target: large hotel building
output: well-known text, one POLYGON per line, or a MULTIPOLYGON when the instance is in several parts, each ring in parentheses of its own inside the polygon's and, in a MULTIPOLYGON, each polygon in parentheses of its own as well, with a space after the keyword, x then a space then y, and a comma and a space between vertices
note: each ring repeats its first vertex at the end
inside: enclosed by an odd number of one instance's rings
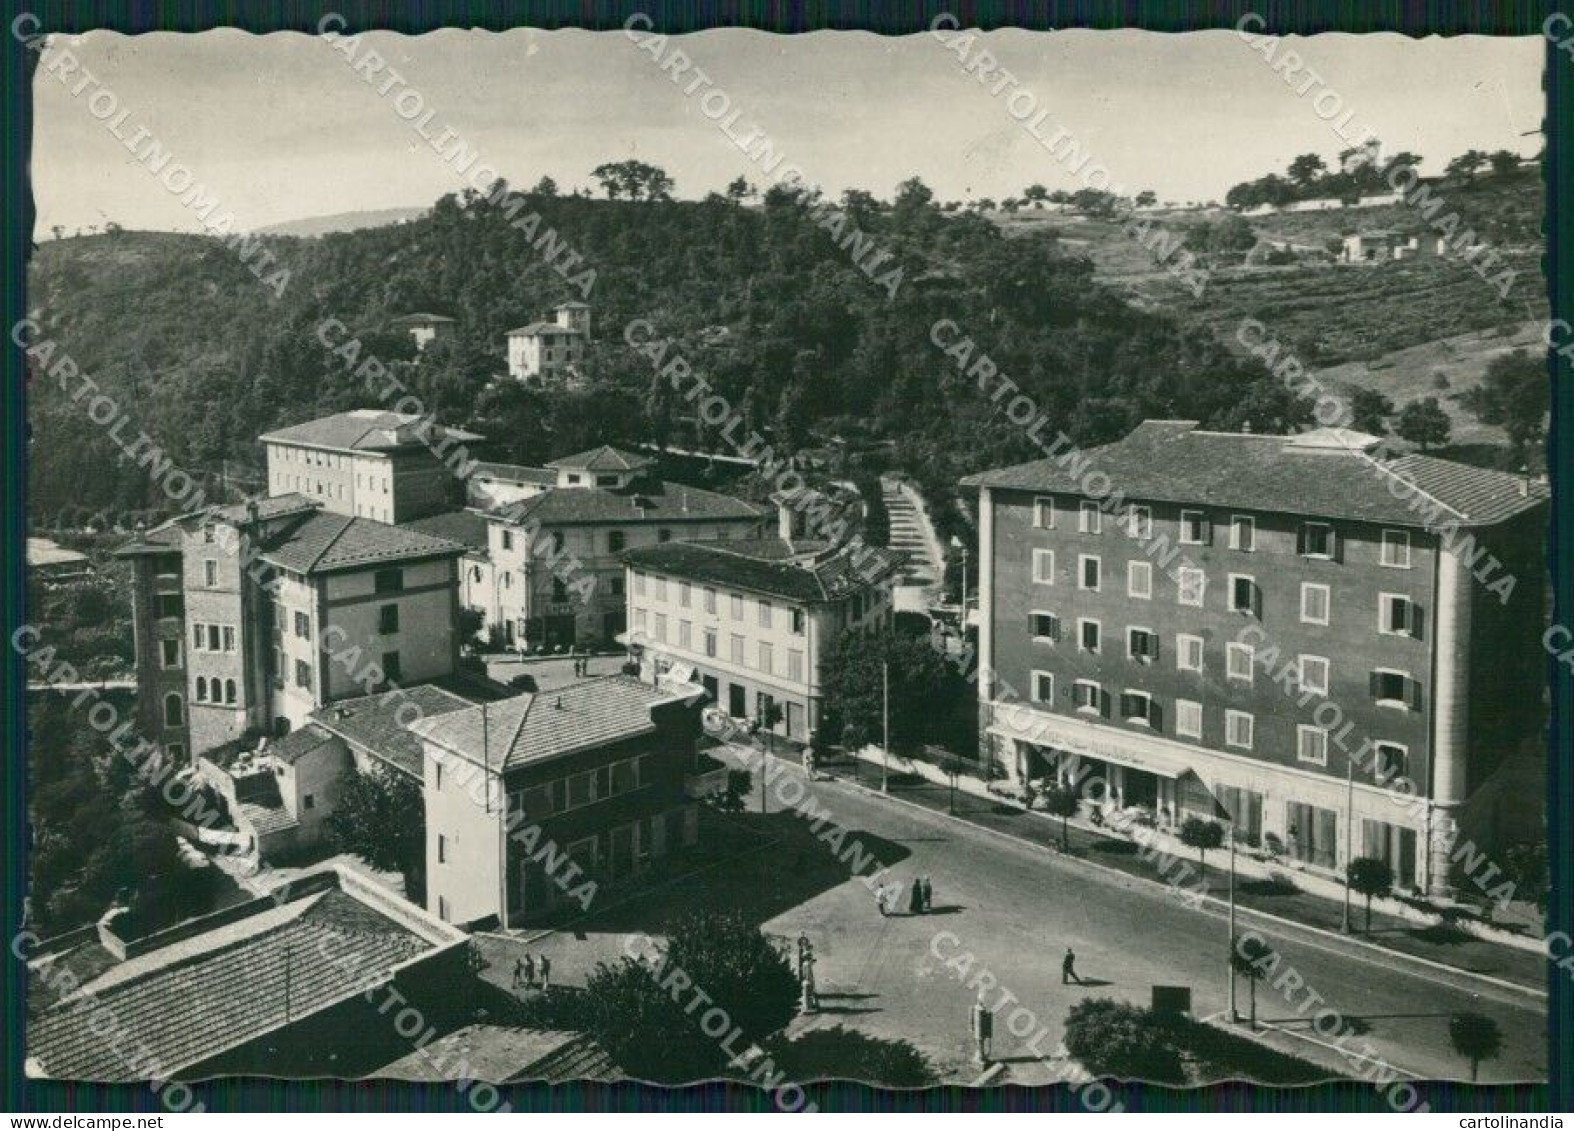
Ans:
POLYGON ((1011 780, 1100 776, 1109 786, 1103 804, 1146 809, 1160 827, 1175 827, 1189 815, 1228 816, 1240 837, 1319 871, 1340 875, 1350 855, 1384 858, 1402 889, 1446 895, 1458 875, 1455 847, 1467 838, 1484 848, 1536 832, 1542 815, 1512 769, 1538 756, 1544 739, 1543 569, 1547 490, 1520 477, 1415 454, 1390 457, 1375 437, 1329 428, 1289 437, 1202 431, 1192 421, 1147 421, 1120 441, 1081 454, 986 472, 963 481, 979 493, 980 710, 983 750, 1011 780))

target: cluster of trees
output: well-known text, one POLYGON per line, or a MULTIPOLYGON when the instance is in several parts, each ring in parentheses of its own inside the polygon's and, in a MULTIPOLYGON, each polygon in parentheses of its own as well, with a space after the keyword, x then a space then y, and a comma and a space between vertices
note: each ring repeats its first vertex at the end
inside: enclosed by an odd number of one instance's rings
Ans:
MULTIPOLYGON (((86 724, 64 696, 36 696, 29 705, 29 762, 28 819, 33 837, 26 916, 30 928, 45 938, 94 922, 116 901, 127 907, 140 932, 209 911, 217 891, 226 883, 213 867, 191 867, 181 858, 163 799, 138 775, 130 762, 110 749, 103 735, 86 724)), ((130 703, 121 704, 129 717, 130 703)))
MULTIPOLYGON (((1112 440, 1149 415, 1190 416, 1212 427, 1286 427, 1309 419, 1306 407, 1252 361, 1234 358, 1206 329, 1136 308, 1092 280, 1092 267, 1043 233, 1010 238, 978 214, 945 215, 921 181, 906 182, 888 203, 852 189, 827 209, 814 191, 775 185, 753 205, 745 179, 703 201, 672 200, 662 172, 624 163, 603 168, 609 201, 562 194, 545 178, 527 193, 469 191, 440 199, 428 215, 408 223, 307 239, 264 236, 261 241, 292 274, 283 296, 273 299, 232 250, 205 236, 126 232, 115 240, 72 240, 40 246, 31 265, 30 292, 43 317, 35 338, 54 340, 125 412, 181 469, 197 473, 226 459, 258 460, 253 437, 270 428, 377 401, 316 333, 327 317, 341 321, 366 355, 379 357, 437 416, 494 438, 489 457, 538 463, 596 443, 650 439, 729 450, 719 430, 696 418, 693 403, 624 342, 623 327, 643 317, 754 427, 788 450, 848 431, 896 441, 931 499, 947 499, 962 474, 1042 454, 968 373, 983 353, 1078 444, 1112 440), (504 333, 578 293, 542 246, 548 231, 594 269, 595 332, 581 388, 538 390, 502 380, 504 333), (417 309, 455 317, 455 333, 420 352, 389 320, 417 309), (901 269, 894 295, 870 281, 846 235, 854 224, 862 245, 886 254, 881 271, 901 269), (952 319, 976 344, 948 357, 929 336, 937 320, 952 319)), ((141 466, 86 416, 72 386, 46 377, 33 380, 30 499, 41 516, 71 505, 135 510, 168 505, 141 466)))
POLYGON ((891 631, 867 632, 849 631, 836 640, 823 662, 822 684, 827 690, 824 725, 827 739, 852 750, 883 742, 887 722, 892 750, 909 754, 929 743, 962 753, 976 746, 976 698, 960 670, 934 647, 928 636, 891 631))
POLYGON ((406 897, 417 903, 425 903, 425 808, 420 784, 408 777, 375 766, 364 773, 351 774, 325 824, 330 841, 337 851, 357 854, 374 869, 397 872, 404 878, 406 897))
POLYGON ((32 571, 28 571, 28 605, 30 621, 39 628, 39 644, 54 648, 56 661, 69 663, 88 679, 102 679, 130 673, 134 662, 133 631, 128 587, 114 584, 107 578, 92 577, 46 587, 32 571))
MULTIPOLYGON (((1400 178, 1402 169, 1418 170, 1423 158, 1411 151, 1402 151, 1378 163, 1371 159, 1372 151, 1362 146, 1340 150, 1336 164, 1331 169, 1320 155, 1308 152, 1293 158, 1282 175, 1275 172, 1231 187, 1225 195, 1226 206, 1239 210, 1265 205, 1280 207, 1299 200, 1334 199, 1352 202, 1362 196, 1392 192, 1390 178, 1400 178)), ((1507 149, 1489 154, 1472 148, 1449 162, 1445 168, 1445 179, 1471 181, 1481 170, 1489 168, 1494 175, 1507 176, 1517 171, 1520 157, 1507 149)))

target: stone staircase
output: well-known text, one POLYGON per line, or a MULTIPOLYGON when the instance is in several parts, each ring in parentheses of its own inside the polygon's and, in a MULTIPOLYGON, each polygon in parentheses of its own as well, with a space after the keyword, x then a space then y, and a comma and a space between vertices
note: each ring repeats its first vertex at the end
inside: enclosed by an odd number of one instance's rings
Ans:
POLYGON ((889 546, 909 553, 909 562, 903 577, 904 583, 926 587, 939 584, 944 564, 938 557, 938 542, 926 515, 919 509, 909 489, 905 490, 897 480, 882 477, 881 484, 882 496, 889 520, 889 546))

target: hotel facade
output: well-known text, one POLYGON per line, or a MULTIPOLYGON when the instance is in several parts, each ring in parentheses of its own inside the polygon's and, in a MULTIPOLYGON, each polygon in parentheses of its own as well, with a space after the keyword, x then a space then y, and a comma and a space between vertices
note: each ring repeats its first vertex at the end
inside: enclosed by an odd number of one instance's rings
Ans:
POLYGON ((1400 889, 1444 895, 1452 889, 1458 843, 1487 847, 1536 833, 1541 799, 1515 788, 1507 764, 1543 756, 1542 583, 1546 490, 1514 476, 1420 455, 1387 458, 1376 438, 1331 428, 1292 437, 1204 432, 1186 421, 1148 421, 1122 440, 1071 459, 1051 459, 979 474, 962 481, 979 492, 980 632, 978 650, 982 752, 1011 780, 1103 781, 1097 804, 1146 811, 1160 828, 1174 828, 1191 815, 1228 820, 1240 838, 1314 872, 1341 874, 1350 857, 1375 856, 1391 864, 1400 889))

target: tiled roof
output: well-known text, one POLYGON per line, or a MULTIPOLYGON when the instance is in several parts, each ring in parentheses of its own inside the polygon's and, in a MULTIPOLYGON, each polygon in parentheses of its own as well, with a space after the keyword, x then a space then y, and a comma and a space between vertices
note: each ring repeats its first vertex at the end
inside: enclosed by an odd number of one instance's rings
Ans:
POLYGON ((485 551, 488 547, 489 519, 482 513, 467 509, 461 509, 400 523, 398 528, 461 544, 473 550, 485 551))
POLYGON ((420 685, 395 691, 338 701, 313 713, 314 725, 336 734, 400 771, 419 780, 422 775, 423 754, 421 741, 406 725, 418 720, 434 718, 474 706, 471 700, 431 685, 420 685))
POLYGON ((473 467, 470 478, 481 479, 491 479, 511 483, 549 485, 555 484, 557 480, 555 472, 546 468, 540 468, 502 463, 478 462, 473 467))
POLYGON ((300 824, 299 820, 284 807, 282 802, 263 804, 255 800, 251 800, 238 803, 239 815, 258 837, 289 831, 298 828, 300 824))
POLYGON ((611 743, 655 731, 650 709, 671 699, 670 694, 630 677, 610 675, 546 692, 528 693, 485 706, 458 711, 412 724, 411 731, 471 761, 495 769, 510 770, 525 764, 611 743))
POLYGON ((568 1031, 540 1030, 481 1023, 465 1025, 376 1070, 374 1076, 413 1081, 439 1081, 453 1078, 456 1068, 463 1065, 473 1079, 494 1084, 522 1081, 558 1083, 580 1080, 610 1081, 621 1078, 604 1049, 586 1034, 568 1031))
POLYGON ((276 904, 259 899, 257 912, 118 963, 51 1008, 28 1027, 27 1053, 50 1078, 100 1081, 147 1079, 147 1064, 166 1076, 278 1029, 332 1003, 360 993, 396 966, 438 945, 335 886, 276 904), (107 1040, 99 1016, 106 1009, 116 1020, 116 1040, 107 1040))
POLYGON ((508 331, 506 336, 545 336, 550 335, 577 336, 579 332, 553 322, 537 321, 508 331))
POLYGON ((449 317, 431 313, 418 312, 391 319, 391 325, 410 325, 431 324, 454 323, 454 319, 449 317))
POLYGON ((207 513, 214 517, 232 524, 243 522, 250 516, 250 504, 255 503, 257 519, 267 520, 318 509, 321 504, 300 493, 291 492, 279 495, 259 496, 245 502, 212 507, 207 513))
POLYGON ((333 740, 332 735, 318 727, 309 724, 294 730, 282 737, 268 742, 262 753, 269 755, 286 764, 292 765, 303 757, 333 740))
POLYGON ((318 513, 270 540, 261 555, 263 559, 282 568, 305 574, 332 572, 403 560, 462 554, 464 547, 456 542, 364 518, 328 513, 318 513))
POLYGON ((649 480, 634 487, 614 490, 589 487, 556 487, 542 493, 504 505, 493 512, 496 518, 515 524, 535 523, 545 525, 587 523, 690 522, 729 519, 763 519, 767 509, 737 498, 681 484, 649 480))
POLYGON ((576 470, 619 472, 632 471, 649 466, 655 462, 651 457, 602 444, 596 448, 548 462, 548 467, 576 470))
POLYGON ((259 436, 259 442, 297 444, 341 451, 379 452, 434 445, 446 438, 461 442, 477 441, 484 437, 461 429, 434 424, 429 427, 421 426, 422 416, 375 409, 357 409, 279 429, 259 436))
POLYGON ((826 543, 772 539, 754 540, 674 542, 632 549, 623 555, 625 562, 635 567, 686 579, 776 596, 803 603, 835 600, 881 582, 896 573, 907 560, 907 552, 874 546, 848 546, 830 554, 826 543))
POLYGON ((586 309, 590 309, 589 304, 576 300, 571 300, 556 305, 553 311, 586 309))
POLYGON ((1549 493, 1543 484, 1525 484, 1520 477, 1422 455, 1409 455, 1387 460, 1359 449, 1319 442, 1325 432, 1293 437, 1199 431, 1195 422, 1149 420, 1121 440, 1083 453, 1089 461, 1053 458, 980 473, 963 479, 963 486, 1084 494, 1083 485, 1094 471, 1108 476, 1112 491, 1130 500, 1201 504, 1241 509, 1412 526, 1425 526, 1434 500, 1442 507, 1441 518, 1465 525, 1488 525, 1545 503, 1549 493))

